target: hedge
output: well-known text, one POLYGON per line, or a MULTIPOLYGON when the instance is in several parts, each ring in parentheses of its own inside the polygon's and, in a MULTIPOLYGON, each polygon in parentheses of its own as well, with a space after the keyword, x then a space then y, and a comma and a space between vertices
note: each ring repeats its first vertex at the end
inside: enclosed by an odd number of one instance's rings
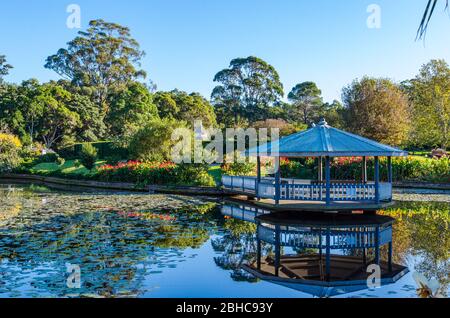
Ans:
POLYGON ((59 155, 67 160, 70 160, 80 158, 82 151, 83 145, 90 144, 96 148, 98 154, 98 158, 103 159, 115 158, 117 160, 121 160, 128 159, 129 154, 127 149, 119 146, 115 142, 107 141, 100 141, 102 142, 81 143, 77 143, 58 150, 59 155))

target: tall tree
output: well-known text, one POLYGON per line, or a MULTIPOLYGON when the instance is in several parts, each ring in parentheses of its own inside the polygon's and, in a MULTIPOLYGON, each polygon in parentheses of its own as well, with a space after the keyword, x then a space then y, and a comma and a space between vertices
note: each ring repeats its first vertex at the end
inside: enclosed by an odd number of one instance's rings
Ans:
POLYGON ((204 97, 197 93, 193 93, 189 94, 183 91, 178 90, 174 90, 170 92, 157 92, 155 95, 155 102, 158 108, 159 114, 161 118, 173 118, 178 120, 187 122, 189 126, 193 126, 195 120, 201 120, 204 127, 215 127, 217 124, 216 119, 216 115, 212 106, 204 97))
POLYGON ((124 88, 116 91, 110 94, 110 110, 105 120, 110 132, 112 136, 119 137, 129 137, 148 122, 153 119, 158 118, 158 111, 156 105, 154 104, 152 95, 144 84, 137 82, 131 82, 124 88))
POLYGON ((345 128, 344 119, 345 108, 339 101, 335 100, 331 103, 325 103, 320 106, 317 116, 316 121, 320 118, 325 118, 329 125, 341 129, 345 128))
POLYGON ((211 98, 214 106, 222 110, 221 112, 226 116, 231 116, 234 120, 235 125, 239 124, 240 116, 250 121, 263 120, 267 117, 268 109, 283 97, 283 87, 278 74, 274 67, 261 59, 253 56, 245 58, 237 58, 232 60, 229 67, 217 73, 214 78, 214 82, 221 83, 213 89, 211 98))
POLYGON ((289 108, 288 112, 290 119, 300 122, 307 125, 311 123, 317 116, 320 107, 323 103, 321 95, 322 93, 321 91, 314 82, 303 82, 295 86, 288 95, 288 99, 292 104, 289 108))
POLYGON ((146 78, 146 73, 139 69, 140 65, 140 61, 144 54, 140 49, 139 43, 132 37, 128 28, 115 23, 110 23, 103 20, 94 20, 89 22, 89 28, 85 31, 80 31, 77 37, 68 43, 67 48, 62 48, 54 55, 48 57, 46 61, 45 67, 53 70, 63 77, 72 81, 72 83, 78 86, 91 86, 95 87, 96 96, 96 101, 106 112, 108 108, 107 102, 107 98, 111 89, 142 77, 146 78))
POLYGON ((71 94, 62 87, 52 82, 41 85, 40 89, 39 87, 40 93, 32 103, 38 106, 32 106, 43 110, 38 127, 39 127, 39 136, 47 148, 52 148, 64 138, 66 138, 74 134, 76 128, 81 125, 79 114, 73 111, 67 106, 71 101, 71 94))
POLYGON ((404 143, 408 135, 409 125, 408 102, 407 97, 397 85, 387 79, 381 79, 365 77, 360 80, 356 80, 351 84, 343 89, 342 99, 346 108, 345 121, 346 127, 352 132, 375 140, 384 143, 394 145, 400 145, 404 143))
POLYGON ((412 105, 412 116, 414 119, 412 122, 411 143, 416 146, 439 146, 446 149, 449 145, 450 133, 450 69, 448 64, 443 60, 431 60, 430 62, 422 66, 419 73, 416 78, 405 83, 405 87, 411 99, 412 105))
POLYGON ((9 74, 9 70, 13 68, 10 64, 7 64, 6 58, 4 55, 0 55, 0 83, 3 81, 3 77, 9 74))

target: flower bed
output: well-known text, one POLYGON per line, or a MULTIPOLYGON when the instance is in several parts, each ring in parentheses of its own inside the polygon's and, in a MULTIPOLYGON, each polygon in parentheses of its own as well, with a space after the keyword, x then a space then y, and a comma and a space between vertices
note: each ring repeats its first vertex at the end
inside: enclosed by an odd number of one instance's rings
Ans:
POLYGON ((168 185, 172 184, 175 185, 189 185, 212 186, 216 185, 213 179, 207 172, 207 167, 200 165, 177 165, 171 162, 148 162, 130 161, 125 163, 119 163, 116 165, 104 165, 100 167, 95 175, 96 180, 108 182, 133 182, 137 184, 168 185))
MULTIPOLYGON (((443 183, 450 183, 450 158, 433 159, 420 157, 409 156, 409 157, 392 158, 393 177, 394 181, 419 181, 443 183)), ((343 158, 333 158, 331 166, 331 178, 338 180, 359 180, 362 176, 362 158, 343 158)), ((283 177, 313 179, 317 178, 317 160, 307 159, 296 160, 281 160, 281 172, 283 177)), ((387 160, 383 156, 380 160, 381 169, 380 176, 382 180, 387 180, 387 160)), ((374 162, 372 158, 368 159, 368 174, 370 180, 374 174, 374 162)))

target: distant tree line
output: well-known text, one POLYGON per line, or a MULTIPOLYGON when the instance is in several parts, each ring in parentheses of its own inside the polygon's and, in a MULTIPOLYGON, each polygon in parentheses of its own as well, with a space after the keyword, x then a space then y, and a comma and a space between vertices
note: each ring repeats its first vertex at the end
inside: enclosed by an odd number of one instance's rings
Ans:
POLYGON ((286 96, 280 77, 275 68, 265 61, 254 56, 233 59, 228 67, 218 72, 213 79, 216 83, 209 100, 198 93, 190 93, 177 90, 166 92, 158 91, 141 68, 141 60, 145 54, 126 27, 101 20, 93 20, 86 31, 82 31, 62 49, 47 58, 44 66, 62 76, 60 80, 41 83, 34 79, 25 80, 20 84, 7 83, 3 79, 13 67, 0 54, 0 131, 9 132, 19 137, 24 145, 43 144, 48 148, 56 149, 78 142, 89 142, 103 140, 117 141, 127 144, 140 144, 138 137, 155 147, 159 146, 150 140, 168 135, 156 131, 183 126, 192 126, 194 120, 202 120, 204 126, 221 127, 278 127, 284 135, 306 128, 324 118, 332 125, 388 144, 418 148, 447 147, 449 140, 450 108, 450 67, 444 60, 433 60, 422 67, 415 78, 397 84, 386 78, 365 77, 354 81, 343 89, 341 102, 324 103, 321 91, 314 82, 306 81, 295 85, 286 96))

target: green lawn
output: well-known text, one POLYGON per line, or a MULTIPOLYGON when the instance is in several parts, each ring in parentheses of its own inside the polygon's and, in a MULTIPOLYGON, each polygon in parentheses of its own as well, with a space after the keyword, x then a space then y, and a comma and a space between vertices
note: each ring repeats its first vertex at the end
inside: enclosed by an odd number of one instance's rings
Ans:
POLYGON ((208 172, 214 179, 217 185, 221 183, 222 173, 220 165, 216 165, 214 166, 210 166, 208 172))
MULTIPOLYGON (((75 164, 75 160, 67 160, 63 165, 59 165, 56 163, 42 163, 38 164, 31 168, 31 171, 35 173, 44 173, 42 174, 59 171, 63 174, 72 175, 85 175, 89 173, 89 170, 82 165, 76 166, 75 164)), ((106 163, 105 161, 96 161, 96 167, 97 167, 106 163)))

